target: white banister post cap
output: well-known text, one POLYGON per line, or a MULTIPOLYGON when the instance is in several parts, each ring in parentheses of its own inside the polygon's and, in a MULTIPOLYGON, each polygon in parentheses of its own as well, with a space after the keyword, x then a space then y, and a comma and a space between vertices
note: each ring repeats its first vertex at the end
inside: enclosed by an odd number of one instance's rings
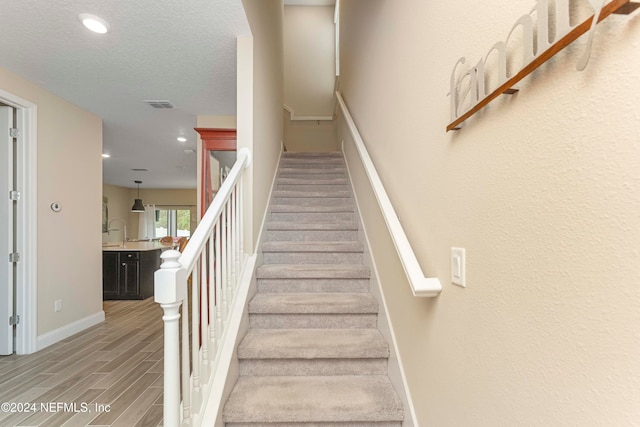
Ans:
POLYGON ((162 253, 160 257, 163 261, 160 267, 162 269, 180 268, 181 266, 179 259, 181 257, 181 253, 176 250, 167 250, 162 253))

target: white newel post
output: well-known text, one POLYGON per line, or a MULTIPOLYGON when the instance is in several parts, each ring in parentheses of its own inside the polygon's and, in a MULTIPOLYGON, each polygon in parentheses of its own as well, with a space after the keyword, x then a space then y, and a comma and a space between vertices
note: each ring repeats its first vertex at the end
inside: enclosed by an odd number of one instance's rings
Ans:
POLYGON ((160 304, 164 312, 163 320, 164 324, 164 419, 163 426, 168 427, 178 427, 180 423, 180 362, 179 329, 180 307, 187 294, 186 274, 179 261, 181 253, 175 250, 167 250, 160 256, 163 261, 160 270, 155 272, 154 296, 155 302, 160 304))

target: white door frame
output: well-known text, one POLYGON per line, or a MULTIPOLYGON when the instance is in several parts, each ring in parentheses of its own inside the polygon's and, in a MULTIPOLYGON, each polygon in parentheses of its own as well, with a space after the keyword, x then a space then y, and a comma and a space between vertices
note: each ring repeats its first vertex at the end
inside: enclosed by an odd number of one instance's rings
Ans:
MULTIPOLYGON (((0 355, 8 355, 14 353, 14 327, 11 322, 14 311, 15 300, 14 295, 14 265, 10 258, 5 258, 14 251, 14 203, 9 196, 0 198, 0 255, 0 355)), ((10 133, 10 129, 15 127, 14 123, 15 109, 0 103, 0 195, 5 195, 14 190, 14 140, 10 133)))
POLYGON ((20 131, 17 141, 17 189, 21 194, 21 199, 17 206, 17 213, 16 220, 18 224, 16 231, 17 246, 16 250, 20 255, 20 260, 17 264, 16 314, 21 318, 16 328, 16 346, 15 350, 17 354, 29 354, 37 351, 37 198, 37 105, 5 91, 0 88, 0 101, 16 109, 17 122, 16 126, 20 131))

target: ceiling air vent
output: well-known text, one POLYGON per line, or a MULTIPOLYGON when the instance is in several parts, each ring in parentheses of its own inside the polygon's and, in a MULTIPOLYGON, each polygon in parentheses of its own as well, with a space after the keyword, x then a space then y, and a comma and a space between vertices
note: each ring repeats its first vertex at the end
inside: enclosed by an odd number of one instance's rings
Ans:
POLYGON ((173 109, 174 107, 172 103, 168 100, 144 100, 143 102, 147 103, 149 105, 154 108, 159 109, 173 109))

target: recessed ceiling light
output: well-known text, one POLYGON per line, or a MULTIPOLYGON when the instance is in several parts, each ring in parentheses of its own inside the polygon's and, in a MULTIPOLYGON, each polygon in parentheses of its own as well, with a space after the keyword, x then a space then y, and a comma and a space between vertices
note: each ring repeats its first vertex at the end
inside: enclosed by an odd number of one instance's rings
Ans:
POLYGON ((179 137, 178 136, 177 141, 182 142, 186 142, 187 140, 187 138, 183 137, 179 137))
POLYGON ((92 31, 101 34, 106 34, 109 30, 109 24, 103 19, 91 14, 84 13, 77 15, 85 27, 92 31))
POLYGON ((103 153, 102 156, 104 158, 109 158, 111 157, 110 154, 103 153))

